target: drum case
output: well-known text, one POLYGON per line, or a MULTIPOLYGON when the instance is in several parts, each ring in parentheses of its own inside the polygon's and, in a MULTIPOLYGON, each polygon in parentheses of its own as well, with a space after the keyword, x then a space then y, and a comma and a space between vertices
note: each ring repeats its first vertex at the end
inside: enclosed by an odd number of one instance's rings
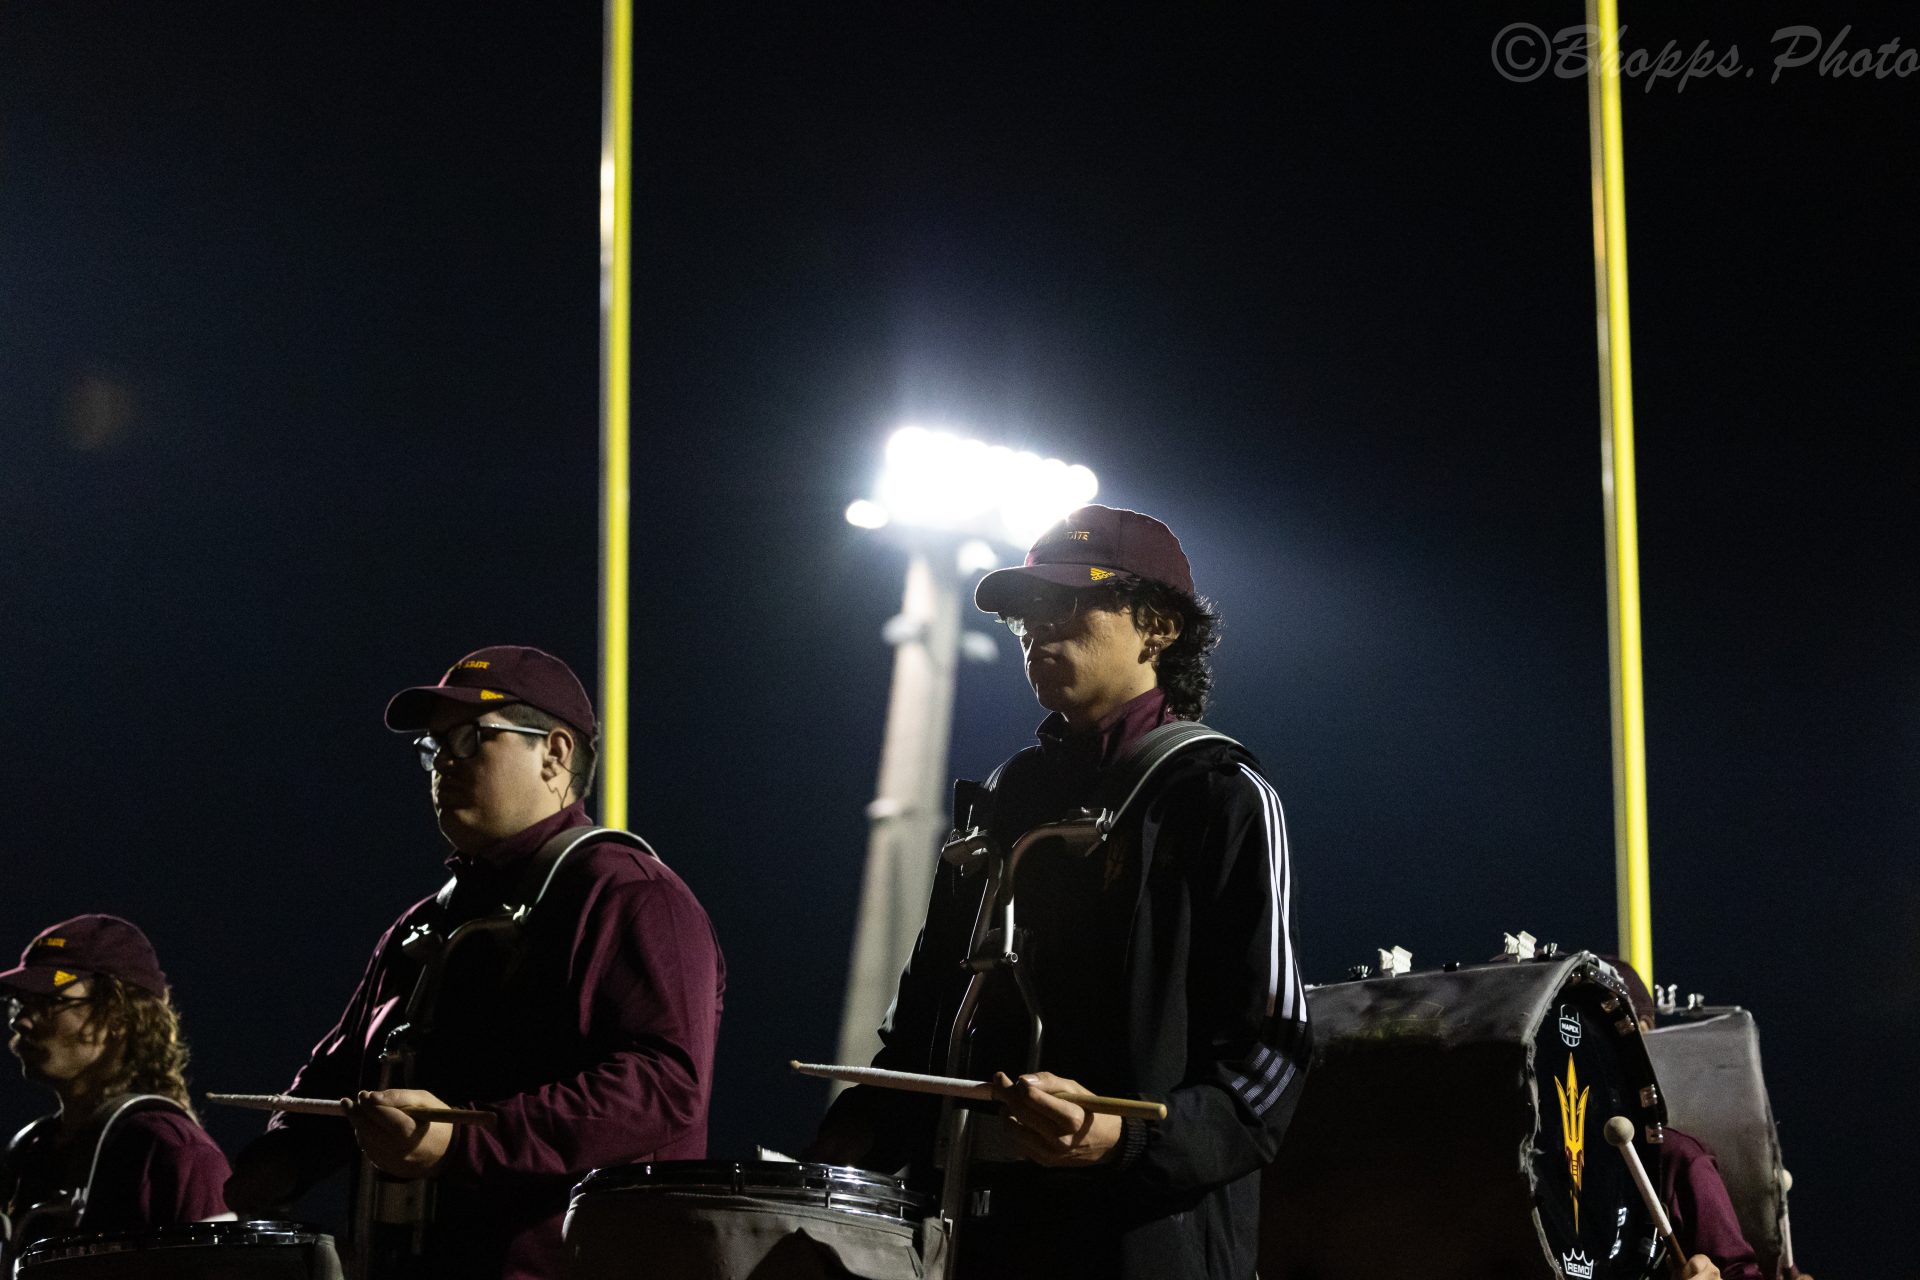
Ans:
POLYGON ((1782 1156, 1760 1061, 1757 1029, 1751 1014, 1738 1007, 1717 1007, 1684 1015, 1646 1035, 1647 1049, 1668 1097, 1669 1118, 1673 1127, 1702 1140, 1712 1149, 1745 1237, 1755 1251, 1763 1276, 1784 1276, 1783 1246, 1787 1217, 1786 1197, 1782 1189, 1782 1156))

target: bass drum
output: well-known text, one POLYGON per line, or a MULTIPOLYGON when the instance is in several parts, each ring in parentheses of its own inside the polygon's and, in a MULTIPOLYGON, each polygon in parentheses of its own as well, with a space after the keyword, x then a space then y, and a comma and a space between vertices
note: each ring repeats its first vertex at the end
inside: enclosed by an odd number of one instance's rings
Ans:
POLYGON ((1667 1092, 1670 1124, 1676 1129, 1700 1139, 1712 1149, 1744 1236, 1754 1249, 1763 1276, 1785 1276, 1789 1262, 1787 1203, 1780 1145, 1761 1067, 1757 1031, 1752 1014, 1738 1007, 1711 1007, 1677 1015, 1645 1036, 1649 1053, 1667 1092))
MULTIPOLYGON (((782 1162, 661 1162, 596 1170, 575 1188, 564 1225, 564 1250, 569 1280, 843 1280, 917 1280, 922 1274, 921 1233, 931 1209, 928 1199, 905 1190, 899 1180, 848 1167, 782 1162)), ((943 1238, 929 1245, 944 1248, 943 1238)))
POLYGON ((258 1220, 185 1224, 127 1232, 71 1235, 46 1239, 31 1245, 22 1256, 16 1275, 22 1280, 343 1280, 343 1271, 331 1235, 305 1224, 258 1220))
POLYGON ((1605 1142, 1604 1125, 1615 1114, 1632 1120, 1642 1161, 1652 1168, 1666 1115, 1645 1047, 1617 975, 1584 951, 1570 956, 1459 967, 1316 987, 1308 992, 1315 1058, 1279 1157, 1264 1173, 1260 1273, 1264 1280, 1375 1280, 1390 1275, 1446 1280, 1644 1280, 1658 1262, 1656 1236, 1621 1155, 1605 1142))

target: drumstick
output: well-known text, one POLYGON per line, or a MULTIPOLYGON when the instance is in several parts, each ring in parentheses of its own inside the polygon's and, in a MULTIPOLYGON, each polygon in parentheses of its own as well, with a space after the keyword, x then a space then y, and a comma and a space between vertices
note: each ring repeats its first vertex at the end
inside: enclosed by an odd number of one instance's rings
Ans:
MULTIPOLYGON (((267 1095, 210 1093, 206 1095, 208 1102, 242 1108, 303 1114, 344 1116, 347 1111, 340 1100, 313 1099, 273 1094, 267 1095)), ((401 1106, 396 1109, 416 1119, 491 1128, 498 1122, 495 1114, 488 1111, 441 1107, 401 1106)))
POLYGON ((1606 1123, 1604 1130, 1606 1140, 1620 1150, 1635 1184, 1661 1238, 1667 1243, 1676 1274, 1685 1269, 1686 1254, 1673 1232, 1670 1221, 1654 1190, 1642 1163, 1633 1145, 1634 1125, 1624 1116, 1615 1116, 1606 1123))
MULTIPOLYGON (((906 1091, 986 1101, 993 1099, 993 1086, 989 1083, 959 1078, 855 1066, 801 1063, 797 1060, 790 1062, 791 1069, 800 1074, 858 1084, 866 1084, 906 1091)), ((1090 1112, 1157 1121, 1166 1119, 1167 1107, 1161 1103, 1072 1092, 1052 1092, 1054 1096, 1090 1112)))

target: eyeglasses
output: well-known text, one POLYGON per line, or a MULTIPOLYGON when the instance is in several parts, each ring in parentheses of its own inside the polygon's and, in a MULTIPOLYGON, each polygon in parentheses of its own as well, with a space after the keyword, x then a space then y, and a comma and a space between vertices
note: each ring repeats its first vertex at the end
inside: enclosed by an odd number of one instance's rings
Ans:
POLYGON ((7 997, 4 1002, 8 1022, 16 1021, 23 1013, 38 1021, 49 1018, 69 1007, 93 1004, 93 996, 24 995, 7 997))
POLYGON ((1037 629, 1049 629, 1064 625, 1082 614, 1119 608, 1119 596, 1112 591, 1096 588, 1091 590, 1063 591, 1056 594, 1037 595, 1013 609, 1002 612, 997 616, 1016 638, 1025 638, 1037 629))
POLYGON ((485 733, 502 733, 546 737, 548 730, 521 726, 486 724, 470 721, 452 727, 437 735, 429 734, 415 738, 413 744, 423 770, 432 772, 438 758, 444 753, 449 760, 464 760, 473 757, 479 750, 485 733))

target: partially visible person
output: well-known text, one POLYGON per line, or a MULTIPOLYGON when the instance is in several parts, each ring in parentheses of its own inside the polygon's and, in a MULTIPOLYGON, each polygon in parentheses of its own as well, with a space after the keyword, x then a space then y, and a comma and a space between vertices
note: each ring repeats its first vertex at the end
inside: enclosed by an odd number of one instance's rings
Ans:
POLYGON ((1681 1277, 1685 1280, 1763 1280, 1754 1249, 1744 1237, 1712 1149, 1697 1138, 1668 1126, 1659 1159, 1659 1193, 1677 1238, 1688 1255, 1681 1277))
POLYGON ((0 974, 0 994, 6 998, 10 1051, 19 1059, 25 1078, 55 1094, 57 1110, 20 1130, 0 1158, 0 1200, 5 1206, 9 1260, 35 1240, 66 1233, 131 1230, 228 1216, 222 1195, 229 1162, 194 1117, 185 1079, 188 1052, 166 980, 150 942, 134 924, 111 915, 89 914, 55 925, 32 939, 17 966, 0 974))
MULTIPOLYGON (((1661 1148, 1657 1174, 1662 1205, 1687 1256, 1680 1280, 1764 1280, 1756 1253, 1744 1235, 1712 1149, 1700 1139, 1668 1125, 1661 1148)), ((1641 1031, 1652 1031, 1656 1024, 1656 1004, 1637 970, 1620 957, 1603 956, 1623 980, 1641 1031)), ((1812 1280, 1807 1274, 1790 1267, 1788 1276, 1812 1280)))

